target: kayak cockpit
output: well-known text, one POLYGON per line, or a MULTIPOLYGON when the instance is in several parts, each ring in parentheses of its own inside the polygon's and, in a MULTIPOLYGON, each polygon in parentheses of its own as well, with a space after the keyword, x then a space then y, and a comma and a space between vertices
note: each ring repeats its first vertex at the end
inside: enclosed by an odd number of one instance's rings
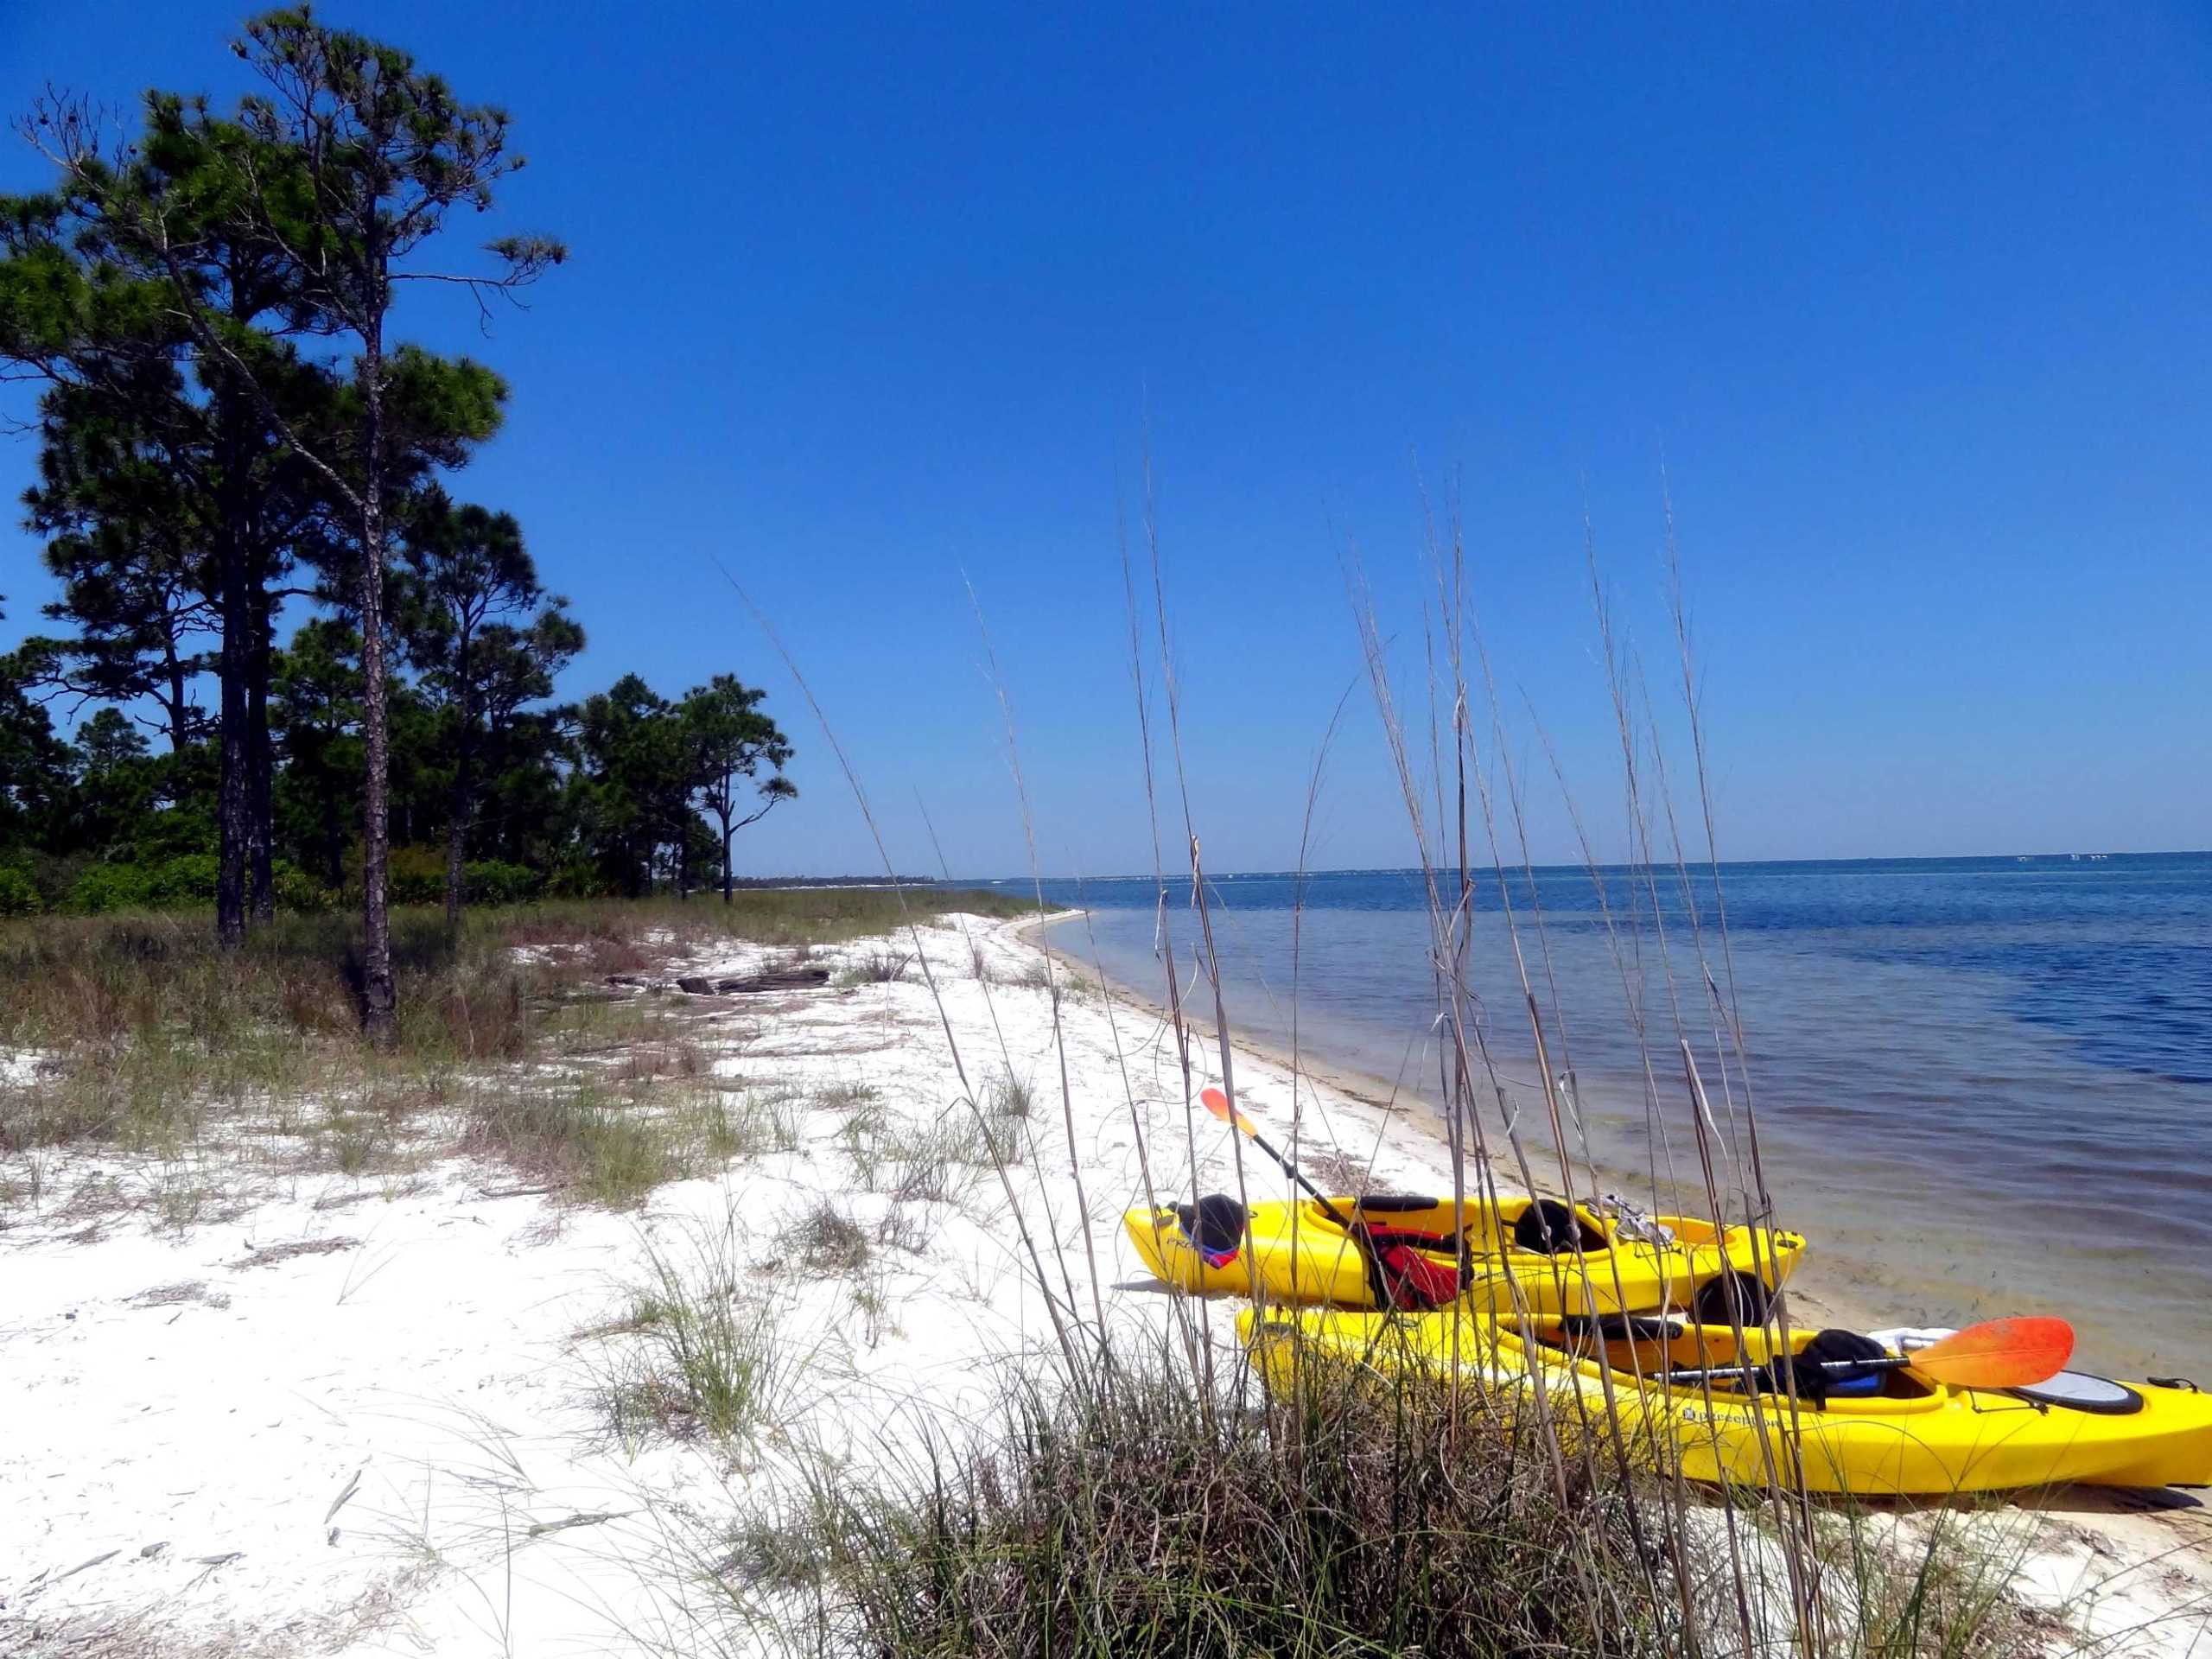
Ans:
MULTIPOLYGON (((1785 1350, 1778 1332, 1764 1326, 1745 1326, 1740 1342, 1733 1328, 1654 1316, 1607 1315, 1553 1317, 1530 1320, 1529 1332, 1535 1349, 1568 1363, 1586 1377, 1610 1370, 1619 1384, 1640 1388, 1662 1385, 1674 1396, 1701 1397, 1707 1393, 1740 1398, 1747 1392, 1781 1402, 1789 1389, 1775 1361, 1785 1350)), ((1797 1405, 1801 1410, 1894 1413, 1942 1406, 1948 1391, 1904 1368, 1892 1366, 1846 1373, 1835 1381, 1813 1383, 1800 1372, 1797 1405)), ((1824 1334, 1808 1329, 1791 1332, 1786 1351, 1802 1357, 1824 1334)))
POLYGON ((1395 1236, 1427 1236, 1436 1249, 1447 1254, 1462 1246, 1473 1256, 1529 1254, 1549 1256, 1571 1254, 1577 1244, 1588 1253, 1610 1249, 1617 1243, 1610 1223, 1581 1205, 1571 1209, 1560 1200, 1503 1195, 1495 1203, 1472 1197, 1463 1202, 1419 1194, 1370 1194, 1331 1200, 1329 1206, 1311 1199, 1300 1204, 1300 1221, 1341 1235, 1344 1218, 1368 1230, 1395 1236))

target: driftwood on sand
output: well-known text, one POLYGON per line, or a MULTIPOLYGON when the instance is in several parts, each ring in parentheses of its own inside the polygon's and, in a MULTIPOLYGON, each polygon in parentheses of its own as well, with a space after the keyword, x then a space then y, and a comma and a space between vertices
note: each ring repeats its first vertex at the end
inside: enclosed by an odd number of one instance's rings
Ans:
POLYGON ((684 976, 674 982, 652 981, 632 976, 607 976, 609 986, 663 992, 672 989, 696 995, 731 995, 820 988, 829 983, 831 971, 824 966, 795 965, 772 969, 735 977, 684 976))

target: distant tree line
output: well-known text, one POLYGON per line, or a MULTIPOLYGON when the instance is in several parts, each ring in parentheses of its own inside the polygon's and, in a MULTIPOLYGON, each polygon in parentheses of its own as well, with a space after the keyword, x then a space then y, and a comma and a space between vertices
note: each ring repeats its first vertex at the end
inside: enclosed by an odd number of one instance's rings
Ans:
POLYGON ((38 476, 23 503, 62 596, 45 611, 55 626, 0 659, 0 911, 207 900, 226 944, 288 905, 359 902, 365 919, 364 1019, 372 1037, 389 1038, 394 1008, 386 911, 393 899, 463 904, 537 892, 635 893, 717 875, 728 892, 736 832, 796 792, 783 774, 792 752, 752 688, 725 674, 671 701, 631 674, 576 706, 551 702, 555 678, 586 639, 566 601, 545 590, 512 514, 453 499, 447 480, 499 430, 510 391, 488 366, 391 339, 391 309, 406 287, 490 308, 564 260, 550 238, 505 237, 455 269, 430 257, 518 167, 501 111, 467 104, 400 50, 321 23, 304 7, 253 19, 235 47, 262 86, 223 114, 201 98, 149 92, 136 137, 111 143, 99 111, 64 98, 42 100, 20 128, 56 168, 48 192, 0 200, 0 376, 35 384, 38 476), (52 719, 99 706, 65 740, 52 719), (284 637, 288 604, 309 611, 284 637))
POLYGON ((797 888, 857 888, 877 889, 906 888, 943 888, 952 884, 933 877, 916 875, 890 875, 873 874, 791 877, 739 877, 734 883, 738 890, 791 890, 797 888))

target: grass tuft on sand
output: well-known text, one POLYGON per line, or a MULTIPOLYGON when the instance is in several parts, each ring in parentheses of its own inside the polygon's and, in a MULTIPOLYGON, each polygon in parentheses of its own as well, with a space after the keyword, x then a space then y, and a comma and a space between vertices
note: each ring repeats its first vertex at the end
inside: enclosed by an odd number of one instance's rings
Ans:
POLYGON ((1536 1446, 1502 1433, 1471 1395, 1403 1389, 1386 1397, 1363 1392, 1253 1414, 1212 1403, 1171 1366, 1134 1364, 1081 1389, 1016 1385, 984 1435, 967 1446, 937 1445, 901 1481, 861 1493, 834 1479, 814 1482, 810 1510, 736 1529, 733 1563, 760 1589, 788 1592, 798 1646, 891 1656, 1237 1656, 1620 1654, 1659 1653, 1669 1632, 1618 1492, 1580 1489, 1561 1504, 1536 1446))
POLYGON ((649 1245, 644 1281, 632 1290, 629 1317, 607 1335, 615 1351, 598 1389, 607 1421, 620 1443, 633 1447, 654 1434, 734 1443, 753 1441, 772 1420, 779 1390, 793 1375, 795 1363, 782 1340, 774 1302, 750 1290, 738 1243, 730 1230, 696 1230, 676 1246, 649 1245))
MULTIPOLYGON (((1355 1654, 1443 1659, 1737 1653, 1739 1614, 1717 1510, 1677 1505, 1649 1472, 1568 1459, 1563 1484, 1535 1414, 1505 1415, 1478 1393, 1414 1379, 1315 1380, 1297 1399, 1250 1409, 1210 1397, 1179 1363, 1158 1353, 1127 1357, 1074 1388, 1057 1374, 1014 1381, 976 1433, 933 1441, 895 1474, 860 1484, 830 1465, 726 1527, 715 1578, 737 1624, 774 1624, 790 1651, 871 1653, 887 1659, 1001 1659, 1047 1653, 1078 1659, 1171 1654, 1179 1659, 1332 1659, 1355 1654)), ((1836 1659, 1995 1659, 2034 1649, 2029 1628, 2001 1592, 2011 1565, 2001 1544, 1953 1527, 1901 1548, 1874 1516, 1827 1516, 1834 1582, 1819 1613, 1821 1650, 1836 1659)), ((1785 1601, 1766 1597, 1751 1615, 1758 1652, 1796 1652, 1785 1601)), ((1770 1554, 1755 1505, 1738 1516, 1748 1554, 1770 1554)))

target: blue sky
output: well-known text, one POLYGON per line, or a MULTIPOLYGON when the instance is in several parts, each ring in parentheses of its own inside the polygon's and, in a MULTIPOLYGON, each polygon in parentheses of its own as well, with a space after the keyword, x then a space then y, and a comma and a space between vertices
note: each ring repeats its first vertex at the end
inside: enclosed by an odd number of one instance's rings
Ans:
MULTIPOLYGON (((1542 772, 1526 708, 1558 743, 1604 852, 1621 850, 1617 756, 1582 571, 1583 514, 1655 679, 1670 671, 1660 581, 1664 462, 1700 642, 1724 853, 1771 857, 2197 847, 2211 842, 2212 22, 2200 7, 1535 8, 1474 20, 1462 9, 910 9, 383 3, 323 10, 410 47, 468 96, 505 104, 530 160, 492 226, 558 232, 574 257, 487 340, 442 296, 411 304, 402 333, 484 355, 514 383, 510 425, 454 488, 521 517, 544 575, 572 597, 594 642, 563 689, 580 696, 633 667, 669 694, 725 670, 766 684, 799 747, 800 802, 747 833, 746 862, 763 873, 865 870, 874 855, 815 723, 711 560, 725 562, 777 622, 864 777, 902 868, 931 867, 918 795, 962 873, 1020 870, 1027 857, 962 573, 976 586, 1006 673, 1048 873, 1147 868, 1116 529, 1141 517, 1143 453, 1153 456, 1193 796, 1213 867, 1291 864, 1313 750, 1360 658, 1339 563, 1356 542, 1419 702, 1422 493, 1459 493, 1484 623, 1516 720, 1509 753, 1542 772)), ((123 103, 147 85, 235 92, 231 5, 0 6, 0 105, 20 110, 48 80, 123 103)), ((1407 861, 1406 823, 1363 690, 1333 751, 1314 861, 1359 867, 1407 861)), ((0 531, 1 644, 36 624, 36 546, 0 531)), ((1573 851, 1547 781, 1532 822, 1540 857, 1573 851)), ((36 157, 0 148, 0 188, 39 185, 36 157)), ((0 441, 0 488, 29 480, 30 446, 0 441)))

